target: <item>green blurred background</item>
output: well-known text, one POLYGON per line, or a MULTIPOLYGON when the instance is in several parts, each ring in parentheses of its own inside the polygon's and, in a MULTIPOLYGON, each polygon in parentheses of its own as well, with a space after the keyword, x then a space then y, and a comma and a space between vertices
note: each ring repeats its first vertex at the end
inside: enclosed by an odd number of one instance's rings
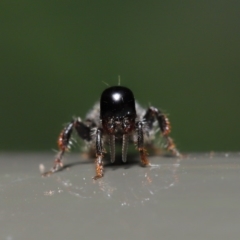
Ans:
POLYGON ((0 44, 1 51, 0 67, 1 95, 0 108, 1 113, 0 144, 0 151, 49 151, 56 146, 56 140, 63 123, 68 122, 73 115, 84 117, 86 113, 98 99, 105 86, 104 81, 112 85, 117 84, 118 75, 121 75, 121 84, 132 89, 136 98, 142 105, 147 107, 149 103, 168 112, 173 127, 172 135, 181 151, 239 151, 240 115, 238 107, 240 103, 240 1, 223 0, 181 1, 67 1, 10 1, 0 0, 0 44))

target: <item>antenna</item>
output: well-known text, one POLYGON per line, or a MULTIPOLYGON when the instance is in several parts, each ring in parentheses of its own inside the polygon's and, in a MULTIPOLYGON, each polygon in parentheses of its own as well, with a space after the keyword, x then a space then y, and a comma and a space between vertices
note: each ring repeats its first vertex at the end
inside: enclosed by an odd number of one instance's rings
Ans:
POLYGON ((118 76, 118 86, 120 86, 121 82, 121 78, 119 74, 118 76))
POLYGON ((103 83, 107 86, 110 87, 110 86, 107 82, 103 81, 101 82, 103 83))

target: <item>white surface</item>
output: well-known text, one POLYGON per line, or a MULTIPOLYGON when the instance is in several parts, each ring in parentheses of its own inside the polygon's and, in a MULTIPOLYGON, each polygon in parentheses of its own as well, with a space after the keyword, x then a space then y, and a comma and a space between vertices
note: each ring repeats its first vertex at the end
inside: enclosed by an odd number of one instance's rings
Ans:
POLYGON ((190 154, 181 160, 167 157, 155 157, 149 159, 156 166, 151 168, 140 168, 137 155, 131 164, 116 165, 107 164, 104 178, 97 181, 91 179, 94 175, 94 162, 81 159, 77 154, 67 154, 65 163, 71 166, 46 178, 41 177, 39 171, 39 165, 43 164, 47 170, 52 166, 53 154, 7 154, 1 153, 0 158, 0 240, 57 239, 99 239, 110 240, 125 239, 169 239, 200 240, 213 239, 222 240, 239 239, 240 233, 240 153, 222 153, 190 154))

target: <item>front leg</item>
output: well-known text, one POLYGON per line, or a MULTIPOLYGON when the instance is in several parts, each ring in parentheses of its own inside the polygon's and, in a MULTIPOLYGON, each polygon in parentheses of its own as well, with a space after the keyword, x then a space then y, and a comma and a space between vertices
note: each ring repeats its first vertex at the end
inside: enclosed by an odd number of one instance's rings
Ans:
POLYGON ((144 166, 149 166, 149 161, 147 157, 147 151, 144 147, 144 140, 143 127, 144 123, 140 121, 136 123, 137 135, 137 145, 139 153, 140 153, 141 163, 144 166))
POLYGON ((163 136, 166 140, 167 144, 166 145, 166 149, 170 151, 176 156, 178 157, 181 156, 181 155, 177 149, 172 138, 170 137, 169 136, 171 130, 171 126, 169 120, 166 116, 166 115, 161 112, 161 111, 154 107, 149 107, 149 108, 144 116, 144 121, 146 121, 147 122, 150 129, 153 127, 153 122, 157 119, 161 132, 163 136))
POLYGON ((62 167, 63 167, 63 164, 62 159, 65 152, 66 150, 67 152, 70 147, 71 143, 70 140, 75 122, 73 119, 65 128, 61 131, 57 141, 58 145, 59 151, 55 160, 54 159, 54 164, 52 168, 48 171, 42 174, 44 176, 48 176, 57 171, 62 167))
POLYGON ((77 118, 68 123, 65 128, 61 131, 57 141, 58 145, 59 151, 54 162, 53 166, 49 171, 42 174, 43 176, 47 176, 57 171, 64 166, 62 160, 64 153, 70 149, 71 145, 71 138, 73 130, 74 129, 76 130, 79 136, 80 137, 84 140, 89 141, 91 140, 91 131, 90 127, 86 125, 82 122, 80 118, 77 118))
POLYGON ((96 131, 96 173, 95 177, 92 178, 95 180, 96 180, 102 177, 103 177, 103 160, 104 152, 102 142, 102 129, 98 128, 96 131))

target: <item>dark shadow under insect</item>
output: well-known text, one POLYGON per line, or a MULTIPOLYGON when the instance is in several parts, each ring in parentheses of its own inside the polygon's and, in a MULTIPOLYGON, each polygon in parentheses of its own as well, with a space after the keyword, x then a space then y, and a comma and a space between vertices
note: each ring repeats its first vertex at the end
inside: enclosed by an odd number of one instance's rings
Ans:
POLYGON ((116 151, 115 148, 116 142, 120 142, 121 146, 121 158, 123 163, 127 161, 127 152, 129 143, 134 143, 140 155, 140 161, 142 166, 149 166, 150 164, 147 157, 148 154, 145 145, 149 146, 153 145, 155 134, 159 130, 165 141, 165 148, 175 156, 180 156, 180 155, 173 141, 169 136, 171 129, 170 123, 167 117, 158 109, 154 107, 150 107, 146 110, 141 107, 135 100, 134 96, 131 90, 122 86, 116 86, 105 89, 102 94, 100 100, 87 115, 85 121, 83 121, 79 118, 73 119, 61 132, 58 139, 58 146, 60 150, 54 162, 54 167, 42 175, 46 176, 53 173, 63 168, 62 158, 65 152, 69 150, 71 146, 71 138, 73 131, 76 131, 77 135, 85 141, 88 146, 90 151, 95 151, 96 161, 95 159, 96 169, 96 174, 94 179, 102 178, 104 174, 103 163, 103 159, 105 152, 104 143, 109 142, 111 163, 115 162, 116 151))

